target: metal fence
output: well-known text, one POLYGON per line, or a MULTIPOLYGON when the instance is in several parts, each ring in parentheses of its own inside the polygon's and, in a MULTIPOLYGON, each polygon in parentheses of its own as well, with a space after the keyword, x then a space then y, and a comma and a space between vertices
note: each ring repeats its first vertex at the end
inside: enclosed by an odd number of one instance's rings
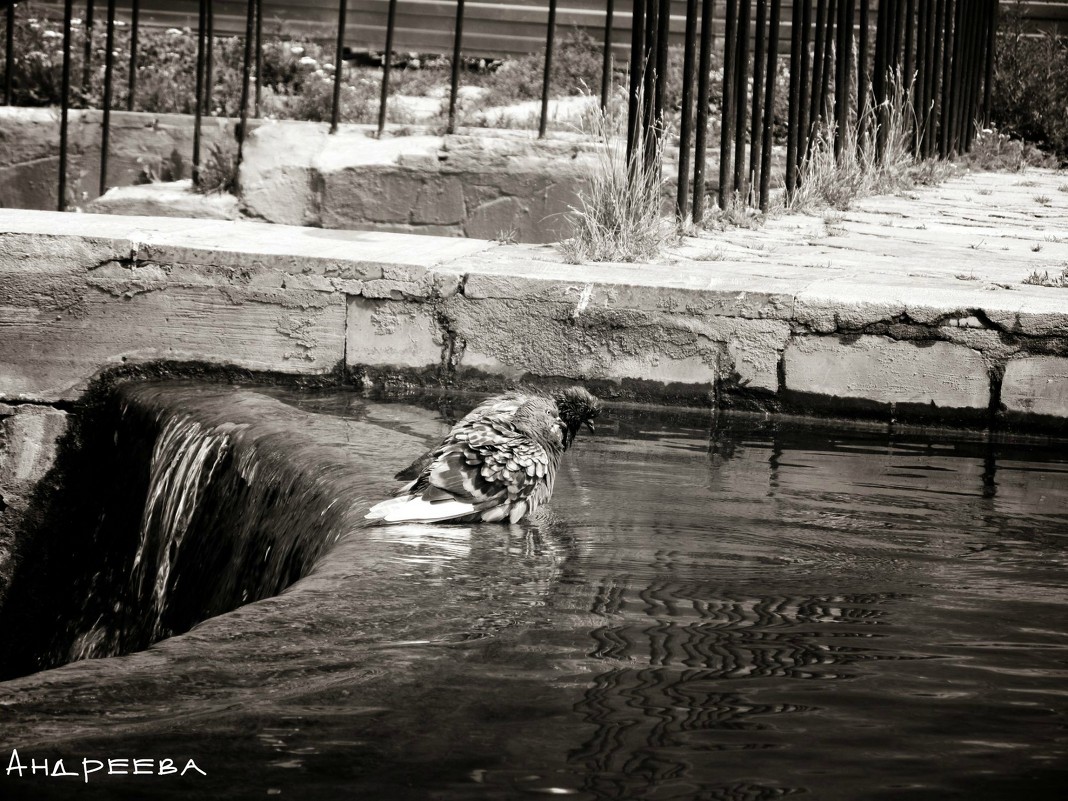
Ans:
MULTIPOLYGON (((614 0, 603 0, 601 103, 605 107, 612 86, 620 18, 627 17, 630 42, 623 42, 628 75, 627 152, 630 159, 653 159, 665 130, 669 47, 681 39, 683 52, 676 215, 704 219, 714 80, 720 84, 718 139, 718 205, 724 208, 738 197, 766 210, 771 199, 776 98, 780 91, 781 56, 787 61, 785 141, 785 188, 788 196, 796 190, 817 135, 830 138, 837 158, 848 148, 884 148, 893 105, 905 86, 911 111, 906 121, 915 155, 944 157, 969 149, 979 124, 989 120, 998 0, 683 0, 635 0, 619 9, 614 0), (722 76, 712 73, 714 53, 722 65, 722 76), (639 155, 634 152, 638 141, 646 143, 639 155)), ((141 4, 138 0, 106 0, 102 134, 99 183, 102 194, 108 186, 108 155, 114 79, 114 39, 117 14, 121 13, 131 28, 126 108, 133 109, 137 91, 137 54, 141 4)), ((202 118, 210 113, 216 43, 215 0, 197 0, 193 182, 200 179, 202 118)), ((245 0, 237 163, 241 160, 250 114, 258 113, 263 46, 264 0, 245 0)), ((63 2, 63 45, 58 208, 66 208, 68 128, 71 94, 73 0, 63 2)), ((451 67, 446 131, 455 132, 465 43, 465 0, 455 0, 451 37, 451 67)), ((539 138, 546 133, 559 9, 558 0, 546 0, 539 138)), ((338 129, 349 10, 346 0, 336 3, 336 31, 331 133, 338 129)), ((16 6, 6 2, 4 102, 11 104, 16 6)), ((383 52, 394 52, 399 7, 418 0, 387 0, 383 52)), ((392 58, 383 58, 377 131, 382 132, 387 121, 392 58)), ((86 35, 82 82, 87 85, 92 57, 93 2, 84 3, 86 35)))

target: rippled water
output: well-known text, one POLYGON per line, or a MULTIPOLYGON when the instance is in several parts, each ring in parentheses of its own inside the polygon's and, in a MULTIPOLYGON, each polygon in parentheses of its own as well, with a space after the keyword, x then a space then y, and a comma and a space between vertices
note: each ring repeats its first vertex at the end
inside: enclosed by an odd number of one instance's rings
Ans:
MULTIPOLYGON (((142 654, 85 662, 0 685, 3 760, 13 745, 33 757, 194 756, 208 777, 91 776, 89 780, 0 777, 0 791, 27 797, 178 797, 195 786, 214 797, 509 799, 532 794, 594 799, 768 799, 797 794, 818 799, 1058 799, 1068 783, 1068 459, 1062 446, 995 444, 727 419, 711 432, 709 416, 613 410, 593 437, 584 435, 566 456, 549 520, 536 525, 355 527, 288 592, 215 618, 142 654)), ((363 477, 345 479, 345 501, 364 508, 388 490, 390 473, 445 428, 439 417, 413 404, 371 404, 353 396, 294 396, 258 395, 265 417, 275 408, 307 415, 309 430, 329 430, 363 477)), ((212 389, 200 405, 228 402, 212 389)))

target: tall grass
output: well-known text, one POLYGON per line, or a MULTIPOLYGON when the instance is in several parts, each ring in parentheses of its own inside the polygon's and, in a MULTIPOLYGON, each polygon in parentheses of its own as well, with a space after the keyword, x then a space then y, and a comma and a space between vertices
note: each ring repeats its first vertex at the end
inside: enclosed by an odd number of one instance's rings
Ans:
MULTIPOLYGON (((877 107, 870 102, 843 131, 838 132, 833 123, 824 122, 813 130, 808 154, 801 163, 796 191, 785 201, 788 210, 799 211, 826 206, 842 209, 847 208, 854 199, 868 195, 894 192, 914 184, 913 168, 916 162, 911 150, 914 140, 922 136, 923 121, 915 119, 911 98, 912 84, 907 86, 899 73, 889 73, 889 92, 886 100, 877 107), (836 133, 844 137, 840 153, 836 158, 834 147, 836 133), (880 150, 879 143, 880 137, 884 143, 880 150)), ((823 118, 828 119, 832 115, 825 113, 823 118)))
POLYGON ((579 194, 579 207, 572 207, 571 237, 561 242, 559 247, 568 263, 649 261, 655 259, 673 233, 673 224, 662 214, 662 172, 664 135, 655 136, 655 141, 647 141, 653 132, 640 127, 636 135, 631 157, 627 158, 624 116, 617 110, 610 110, 590 116, 588 131, 597 141, 597 162, 589 176, 587 185, 579 194), (652 158, 647 160, 643 157, 647 145, 652 148, 652 158))

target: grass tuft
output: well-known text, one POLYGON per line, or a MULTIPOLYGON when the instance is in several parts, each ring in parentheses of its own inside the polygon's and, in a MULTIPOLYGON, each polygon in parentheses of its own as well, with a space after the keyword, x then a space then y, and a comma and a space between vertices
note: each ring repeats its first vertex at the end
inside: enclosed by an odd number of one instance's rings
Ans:
POLYGON ((650 145, 654 150, 648 164, 643 157, 647 133, 640 129, 635 139, 632 157, 627 159, 622 117, 609 111, 592 118, 591 133, 599 145, 597 164, 591 172, 586 188, 579 192, 580 207, 572 207, 571 236, 558 245, 568 263, 652 261, 673 235, 673 224, 662 215, 662 191, 663 135, 650 145))
POLYGON ((1055 288, 1068 288, 1068 263, 1062 269, 1061 273, 1051 276, 1047 270, 1042 273, 1034 271, 1024 279, 1022 283, 1032 285, 1055 288))

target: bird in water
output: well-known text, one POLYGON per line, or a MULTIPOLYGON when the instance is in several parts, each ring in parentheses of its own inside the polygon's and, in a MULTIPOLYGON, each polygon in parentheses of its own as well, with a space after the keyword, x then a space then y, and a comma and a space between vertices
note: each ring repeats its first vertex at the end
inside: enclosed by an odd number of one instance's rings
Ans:
POLYGON ((601 402, 582 387, 571 387, 550 396, 526 391, 511 392, 485 401, 456 424, 440 444, 395 476, 409 481, 394 498, 375 504, 366 517, 389 522, 517 522, 537 510, 550 499, 561 456, 571 445, 581 427, 594 431, 593 421, 601 412, 601 402))

